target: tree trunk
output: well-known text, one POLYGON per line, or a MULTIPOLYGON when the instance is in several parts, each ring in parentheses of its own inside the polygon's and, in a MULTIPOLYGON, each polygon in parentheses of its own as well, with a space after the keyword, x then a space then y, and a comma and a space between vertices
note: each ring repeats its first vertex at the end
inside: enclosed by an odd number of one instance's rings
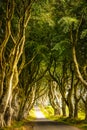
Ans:
POLYGON ((60 115, 61 114, 60 109, 60 108, 57 95, 56 94, 56 87, 53 82, 54 81, 49 81, 49 99, 52 106, 54 110, 54 114, 56 114, 60 115))
POLYGON ((12 93, 12 82, 13 74, 10 74, 10 76, 9 74, 7 78, 6 76, 6 84, 7 88, 5 89, 8 89, 4 92, 3 97, 1 100, 0 109, 1 110, 0 113, 0 126, 4 127, 2 126, 6 125, 4 118, 5 114, 9 101, 10 98, 12 93))
POLYGON ((85 105, 85 120, 87 120, 87 102, 85 105))
MULTIPOLYGON (((78 86, 79 80, 79 78, 76 83, 75 85, 74 83, 74 103, 75 101, 74 106, 74 118, 76 118, 77 120, 78 116, 78 105, 80 98, 80 96, 81 92, 79 92, 80 93, 78 97, 78 86)), ((81 90, 80 89, 80 91, 81 91, 81 90)))
POLYGON ((66 104, 63 98, 62 99, 62 112, 63 116, 67 117, 66 116, 66 104))
POLYGON ((5 63, 1 69, 0 67, 0 99, 2 99, 3 93, 4 84, 2 83, 4 83, 5 75, 5 70, 6 68, 5 63))
POLYGON ((12 116, 12 120, 17 120, 19 108, 20 101, 19 100, 19 94, 18 85, 13 91, 12 104, 13 113, 12 116))
MULTIPOLYGON (((23 35, 22 39, 18 44, 17 46, 16 44, 13 50, 14 51, 11 51, 9 62, 9 69, 6 74, 5 77, 6 75, 6 89, 7 89, 2 100, 2 102, 0 108, 1 110, 3 105, 3 112, 1 113, 0 114, 4 116, 5 116, 5 113, 7 108, 10 101, 10 99, 12 96, 12 92, 14 88, 15 88, 18 83, 18 78, 17 65, 19 60, 22 53, 25 40, 23 37, 24 37, 23 35)), ((1 126, 3 127, 3 121, 0 119, 2 123, 0 125, 1 126)), ((1 117, 2 119, 2 116, 1 117)))
POLYGON ((10 103, 6 110, 6 112, 4 118, 7 126, 11 126, 12 117, 13 113, 13 110, 10 103))
MULTIPOLYGON (((2 110, 0 110, 0 128, 1 127, 7 126, 6 125, 4 118, 4 114, 2 113, 1 112, 2 110)), ((2 109, 3 109, 3 108, 2 107, 2 109)))
POLYGON ((0 113, 1 116, 0 117, 1 122, 0 123, 1 123, 0 126, 4 127, 3 126, 7 123, 2 123, 6 121, 2 121, 4 120, 5 113, 8 106, 9 101, 12 95, 12 85, 13 73, 9 75, 7 79, 7 83, 8 89, 7 89, 5 94, 2 100, 2 102, 0 106, 0 110, 1 108, 2 110, 0 113))
POLYGON ((68 105, 69 111, 69 118, 72 118, 73 116, 73 106, 71 100, 69 100, 69 107, 68 105))
POLYGON ((28 92, 26 96, 25 94, 25 99, 24 97, 22 101, 21 99, 21 103, 18 115, 18 120, 24 119, 27 118, 27 117, 29 113, 29 112, 33 106, 35 101, 36 87, 34 86, 33 85, 30 92, 29 90, 29 94, 28 92))
POLYGON ((78 65, 76 54, 75 43, 73 43, 72 50, 73 55, 73 59, 75 66, 78 77, 80 80, 84 85, 85 86, 87 87, 87 81, 83 78, 79 68, 79 63, 78 65))
POLYGON ((74 118, 76 118, 77 120, 78 116, 78 101, 75 101, 75 105, 74 114, 74 118))

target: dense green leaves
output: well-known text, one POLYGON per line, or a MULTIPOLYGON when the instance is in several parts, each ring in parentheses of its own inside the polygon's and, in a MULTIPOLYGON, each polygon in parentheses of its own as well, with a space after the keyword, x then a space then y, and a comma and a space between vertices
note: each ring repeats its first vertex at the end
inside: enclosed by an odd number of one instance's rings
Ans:
POLYGON ((81 39, 85 39, 83 38, 87 37, 87 29, 85 29, 82 31, 81 38, 81 39))
POLYGON ((63 17, 58 21, 60 22, 58 22, 63 29, 63 30, 65 33, 69 32, 73 25, 73 30, 75 30, 78 26, 78 20, 76 18, 68 17, 63 17))

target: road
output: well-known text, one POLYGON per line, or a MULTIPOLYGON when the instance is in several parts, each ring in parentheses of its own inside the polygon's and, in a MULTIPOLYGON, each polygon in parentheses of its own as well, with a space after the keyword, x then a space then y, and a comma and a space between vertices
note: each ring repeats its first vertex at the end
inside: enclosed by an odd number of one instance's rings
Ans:
POLYGON ((44 119, 39 119, 37 120, 33 122, 32 121, 33 125, 32 130, 81 130, 77 128, 72 126, 61 124, 57 122, 45 120, 46 119, 42 120, 44 119))
POLYGON ((44 116, 37 107, 37 111, 36 109, 37 113, 36 111, 37 118, 31 121, 26 122, 23 126, 19 128, 20 127, 16 128, 12 128, 8 130, 81 130, 77 128, 72 126, 66 125, 62 124, 64 123, 59 123, 55 121, 51 121, 45 118, 44 117, 44 116))
MULTIPOLYGON (((32 130, 81 130, 77 128, 72 126, 61 124, 55 121, 49 121, 47 118, 46 120, 44 116, 38 107, 35 108, 36 112, 36 116, 37 116, 36 120, 35 120, 31 122, 32 124, 32 130)), ((27 128, 27 130, 28 130, 28 129, 27 128)))

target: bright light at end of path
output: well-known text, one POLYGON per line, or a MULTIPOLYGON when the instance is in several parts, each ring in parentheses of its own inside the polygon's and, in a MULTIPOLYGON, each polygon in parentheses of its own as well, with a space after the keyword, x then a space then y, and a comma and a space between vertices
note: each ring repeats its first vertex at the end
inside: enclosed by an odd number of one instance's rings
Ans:
POLYGON ((40 110, 36 110, 36 114, 35 112, 36 118, 45 118, 45 116, 43 114, 40 110))

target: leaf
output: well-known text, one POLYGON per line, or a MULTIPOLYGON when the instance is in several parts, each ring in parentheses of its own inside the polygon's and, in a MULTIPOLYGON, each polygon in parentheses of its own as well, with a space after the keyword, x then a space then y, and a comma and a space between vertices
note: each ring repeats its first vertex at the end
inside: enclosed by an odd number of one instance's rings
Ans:
POLYGON ((73 29, 75 30, 77 28, 78 24, 78 20, 76 18, 72 17, 63 17, 58 21, 58 25, 59 23, 60 25, 63 29, 63 30, 65 33, 69 31, 70 28, 73 24, 73 29))
POLYGON ((87 29, 84 29, 81 34, 80 38, 83 39, 87 36, 87 29))
POLYGON ((69 42, 68 38, 67 40, 66 38, 65 40, 63 40, 56 44, 52 49, 52 50, 56 50, 56 51, 60 50, 64 50, 64 45, 64 44, 68 44, 69 42), (61 46, 62 44, 63 46, 61 46))

